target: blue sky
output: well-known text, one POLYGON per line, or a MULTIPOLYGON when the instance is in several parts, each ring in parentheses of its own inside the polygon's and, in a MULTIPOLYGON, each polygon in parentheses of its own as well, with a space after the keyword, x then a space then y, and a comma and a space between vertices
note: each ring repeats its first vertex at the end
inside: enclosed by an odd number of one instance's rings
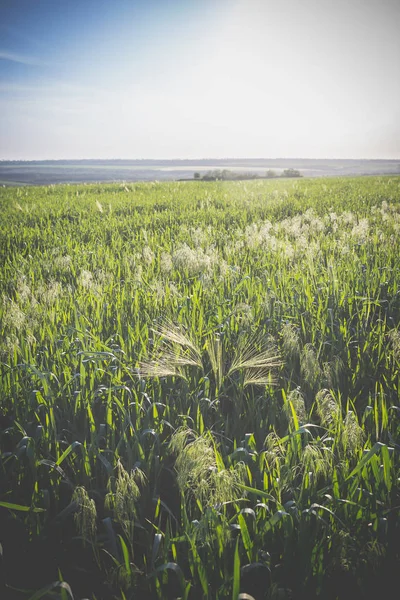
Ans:
POLYGON ((0 159, 103 158, 285 157, 400 158, 400 2, 396 0, 238 0, 63 0, 2 0, 0 4, 0 159))

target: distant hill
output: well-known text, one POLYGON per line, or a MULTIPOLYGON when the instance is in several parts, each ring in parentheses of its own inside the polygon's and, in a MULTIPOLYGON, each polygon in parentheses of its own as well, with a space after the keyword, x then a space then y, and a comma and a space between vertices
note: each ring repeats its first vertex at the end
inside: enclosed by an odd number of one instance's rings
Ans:
POLYGON ((0 161, 0 184, 11 185, 71 183, 94 182, 170 180, 193 178, 195 172, 200 173, 200 179, 209 170, 228 169, 233 172, 252 173, 256 176, 264 176, 268 170, 274 171, 279 177, 285 169, 297 169, 303 177, 344 176, 395 174, 400 175, 400 160, 314 159, 285 158, 265 159, 228 158, 220 159, 204 158, 202 159, 179 159, 175 160, 159 159, 115 159, 110 160, 94 159, 69 160, 17 161, 0 161))

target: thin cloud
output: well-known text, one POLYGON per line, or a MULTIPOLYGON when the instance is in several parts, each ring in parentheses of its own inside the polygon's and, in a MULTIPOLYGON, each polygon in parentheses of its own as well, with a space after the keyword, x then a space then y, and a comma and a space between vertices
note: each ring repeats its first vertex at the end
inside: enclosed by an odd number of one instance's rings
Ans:
POLYGON ((17 53, 1 50, 0 51, 0 60, 4 60, 7 61, 26 65, 31 66, 46 66, 48 64, 37 58, 32 56, 22 55, 17 53))

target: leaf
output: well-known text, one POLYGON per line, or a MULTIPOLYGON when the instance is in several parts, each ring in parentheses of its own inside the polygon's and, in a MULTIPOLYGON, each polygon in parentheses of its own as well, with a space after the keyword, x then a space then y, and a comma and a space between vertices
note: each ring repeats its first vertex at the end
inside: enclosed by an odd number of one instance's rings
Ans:
POLYGON ((190 541, 193 558, 197 568, 197 572, 203 592, 205 598, 209 598, 208 591, 208 583, 206 570, 203 564, 194 542, 191 539, 190 541))
POLYGON ((49 593, 57 588, 61 588, 61 590, 65 590, 68 594, 71 600, 74 600, 74 597, 71 588, 67 582, 63 581, 56 581, 46 586, 37 592, 28 599, 31 600, 39 600, 46 597, 49 593))
POLYGON ((289 516, 291 515, 287 512, 282 510, 278 510, 271 518, 268 522, 267 525, 269 525, 271 527, 278 523, 284 516, 289 516))
POLYGON ((253 544, 247 525, 246 521, 243 515, 239 513, 238 518, 238 522, 240 526, 242 541, 247 554, 248 559, 251 563, 252 559, 252 554, 253 544))
POLYGON ((100 453, 102 454, 98 454, 97 457, 103 465, 105 468, 109 477, 112 477, 113 473, 113 468, 110 462, 105 458, 104 454, 100 453))
POLYGON ((105 528, 108 540, 108 544, 109 550, 111 554, 114 559, 118 556, 117 544, 117 540, 112 521, 110 517, 106 517, 102 522, 105 528))
POLYGON ((7 509, 14 510, 24 512, 33 512, 35 513, 46 512, 46 510, 42 508, 33 507, 11 503, 0 501, 0 507, 9 508, 7 509))
POLYGON ((391 475, 391 461, 388 447, 385 445, 381 450, 383 464, 384 476, 384 480, 388 491, 390 492, 392 487, 392 483, 393 483, 391 475))
POLYGON ((180 567, 177 563, 172 562, 168 562, 158 567, 155 571, 157 573, 161 573, 161 572, 170 570, 174 572, 176 574, 180 584, 182 592, 184 592, 186 585, 183 573, 180 567))
POLYGON ((244 484, 237 483, 236 486, 248 492, 262 497, 270 500, 276 503, 277 502, 275 498, 270 494, 264 491, 244 485, 244 484))
POLYGON ((308 423, 301 426, 293 432, 287 435, 282 438, 280 438, 279 442, 282 443, 286 442, 291 438, 297 435, 303 434, 307 434, 311 435, 310 428, 316 428, 321 429, 321 426, 315 424, 309 423, 308 423))
POLYGON ((256 563, 251 563, 243 566, 241 569, 241 574, 243 575, 248 574, 254 571, 259 570, 263 571, 264 569, 267 575, 269 575, 270 571, 270 569, 267 564, 259 562, 254 562, 256 563))
POLYGON ((376 442, 372 448, 367 452, 346 479, 346 481, 361 471, 364 467, 371 459, 374 455, 378 454, 384 446, 386 445, 380 442, 376 442))
POLYGON ((58 464, 53 461, 47 459, 43 459, 38 462, 38 465, 42 465, 47 466, 57 471, 69 485, 73 485, 63 470, 58 464))
POLYGON ((232 600, 237 600, 240 592, 240 567, 239 544, 239 537, 236 542, 235 550, 234 554, 233 577, 233 581, 232 600))
POLYGON ((124 564, 126 571, 127 574, 129 574, 131 570, 130 565, 129 556, 129 552, 127 546, 125 542, 120 534, 118 534, 119 540, 120 538, 120 543, 123 555, 124 560, 124 564))
POLYGON ((154 537, 152 552, 151 563, 153 569, 154 569, 155 563, 160 545, 161 544, 162 536, 161 534, 157 533, 154 537))
POLYGON ((315 503, 313 503, 310 507, 309 511, 315 511, 315 509, 319 509, 324 511, 326 512, 339 522, 343 528, 344 529, 346 529, 346 527, 342 520, 330 509, 328 507, 315 503))

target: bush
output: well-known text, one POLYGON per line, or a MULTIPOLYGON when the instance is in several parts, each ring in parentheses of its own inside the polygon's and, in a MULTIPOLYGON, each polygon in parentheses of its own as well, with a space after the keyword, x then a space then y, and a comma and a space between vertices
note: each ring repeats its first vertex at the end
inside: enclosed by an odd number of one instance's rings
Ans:
POLYGON ((291 168, 287 169, 286 169, 282 172, 281 177, 302 177, 301 173, 298 170, 291 168))

